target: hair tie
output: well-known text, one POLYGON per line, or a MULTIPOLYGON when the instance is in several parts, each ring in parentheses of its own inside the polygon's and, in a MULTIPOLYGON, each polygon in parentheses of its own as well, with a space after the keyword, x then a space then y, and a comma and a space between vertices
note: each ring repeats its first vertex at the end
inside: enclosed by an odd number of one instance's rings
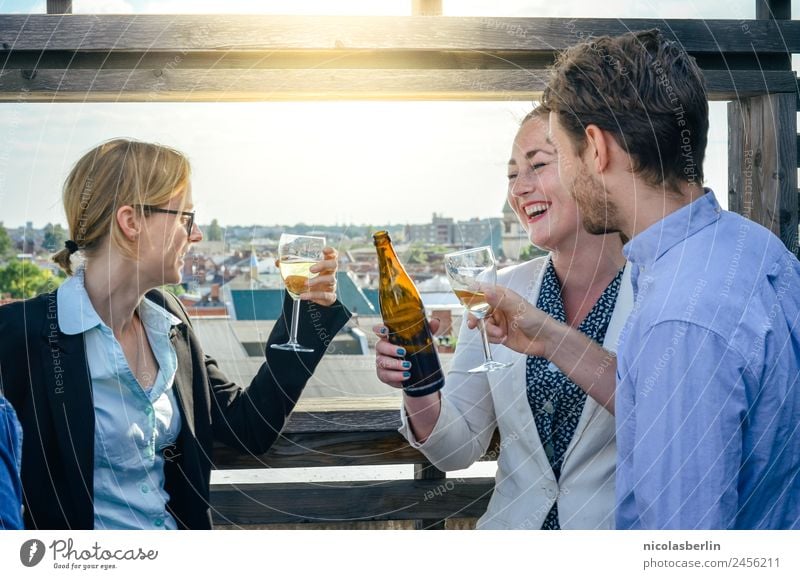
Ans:
POLYGON ((65 243, 65 248, 69 251, 70 255, 78 251, 80 248, 75 241, 71 240, 66 240, 65 243))

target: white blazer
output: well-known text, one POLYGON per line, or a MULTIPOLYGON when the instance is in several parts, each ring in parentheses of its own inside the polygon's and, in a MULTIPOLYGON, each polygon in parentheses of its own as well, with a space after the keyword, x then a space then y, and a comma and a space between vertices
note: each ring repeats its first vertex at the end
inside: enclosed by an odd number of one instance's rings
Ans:
MULTIPOLYGON (((402 426, 399 431, 438 468, 447 471, 463 469, 475 462, 486 452, 494 430, 499 427, 501 440, 495 488, 487 510, 476 526, 482 529, 539 529, 554 503, 558 501, 559 520, 562 529, 610 529, 614 527, 616 445, 614 417, 588 396, 581 417, 564 457, 561 475, 557 482, 541 443, 527 396, 526 377, 526 356, 499 345, 491 346, 494 360, 513 364, 510 368, 485 374, 469 374, 468 370, 482 363, 484 357, 478 330, 468 330, 464 321, 459 334, 456 352, 443 389, 441 414, 431 434, 423 445, 416 442, 407 421, 405 411, 401 411, 402 426)), ((541 257, 498 272, 498 284, 515 291, 536 305, 548 257, 541 257)), ((633 305, 633 293, 630 278, 630 268, 626 265, 615 307, 603 344, 606 349, 616 351, 620 332, 633 305)))

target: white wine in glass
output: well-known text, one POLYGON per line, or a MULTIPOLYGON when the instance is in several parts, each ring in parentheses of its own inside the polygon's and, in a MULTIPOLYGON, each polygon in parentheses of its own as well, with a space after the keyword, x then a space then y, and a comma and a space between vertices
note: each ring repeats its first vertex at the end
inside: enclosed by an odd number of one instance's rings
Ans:
POLYGON ((311 266, 323 259, 323 250, 325 246, 325 238, 299 235, 282 234, 279 241, 279 260, 280 272, 285 285, 286 289, 293 301, 292 315, 289 341, 283 344, 273 344, 270 348, 300 352, 314 352, 313 348, 306 347, 297 342, 297 337, 300 309, 300 301, 299 296, 308 288, 308 280, 318 275, 310 272, 311 266))
POLYGON ((446 254, 444 258, 446 272, 452 288, 459 300, 469 313, 475 316, 478 320, 485 357, 485 362, 481 365, 468 371, 472 373, 486 373, 506 368, 511 365, 493 360, 485 327, 484 319, 491 309, 481 288, 482 285, 496 285, 496 263, 491 248, 487 246, 446 254))

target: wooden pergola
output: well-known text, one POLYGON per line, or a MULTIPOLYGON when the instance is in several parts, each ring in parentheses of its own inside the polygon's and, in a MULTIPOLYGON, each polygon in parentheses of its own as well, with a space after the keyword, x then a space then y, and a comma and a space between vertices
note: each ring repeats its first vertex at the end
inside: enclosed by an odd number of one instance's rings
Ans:
MULTIPOLYGON (((441 1, 415 0, 415 17, 358 17, 107 15, 70 15, 71 0, 48 0, 49 15, 0 15, 0 42, 3 65, 0 75, 0 102, 214 102, 352 99, 359 100, 534 100, 542 93, 548 66, 558 51, 591 36, 657 27, 683 45, 705 70, 709 100, 728 101, 729 207, 772 230, 794 253, 798 251, 797 129, 798 87, 790 56, 800 51, 800 22, 791 20, 790 0, 756 0, 755 20, 560 19, 556 18, 454 18, 441 16, 441 1)), ((417 480, 381 484, 341 483, 334 488, 308 484, 256 485, 246 494, 223 485, 213 490, 214 511, 219 524, 256 524, 339 520, 418 519, 423 528, 441 527, 445 518, 477 516, 484 511, 492 486, 491 478, 453 482, 453 488, 428 501, 421 498, 442 487, 443 476, 397 435, 397 412, 377 411, 296 413, 276 447, 263 457, 235 457, 220 449, 216 465, 230 467, 416 464, 417 480)))

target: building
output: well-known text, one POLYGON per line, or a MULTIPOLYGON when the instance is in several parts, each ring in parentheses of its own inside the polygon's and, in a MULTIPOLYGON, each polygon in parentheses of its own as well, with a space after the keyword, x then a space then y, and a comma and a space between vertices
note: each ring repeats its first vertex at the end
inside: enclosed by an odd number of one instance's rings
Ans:
POLYGON ((496 253, 502 250, 502 235, 503 227, 501 218, 473 218, 469 220, 456 222, 452 219, 434 213, 431 222, 426 224, 412 224, 406 226, 406 241, 412 243, 424 243, 434 245, 442 245, 460 248, 467 248, 483 246, 491 246, 496 253))
POLYGON ((523 250, 531 245, 527 233, 520 223, 516 215, 506 199, 503 209, 503 216, 502 221, 503 225, 502 234, 502 247, 504 256, 508 259, 514 261, 519 260, 520 254, 523 250))

